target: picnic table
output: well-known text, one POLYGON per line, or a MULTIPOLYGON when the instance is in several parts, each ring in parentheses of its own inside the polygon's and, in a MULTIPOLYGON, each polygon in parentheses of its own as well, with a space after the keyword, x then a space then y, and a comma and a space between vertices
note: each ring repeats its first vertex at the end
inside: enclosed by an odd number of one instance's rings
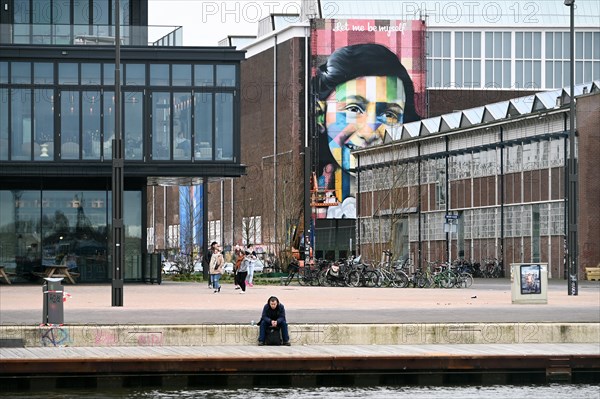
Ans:
POLYGON ((2 280, 6 282, 7 284, 11 284, 11 282, 6 272, 5 271, 5 267, 1 265, 0 266, 0 280, 2 280))
POLYGON ((69 270, 69 266, 62 264, 60 265, 45 265, 45 271, 42 273, 33 273, 40 277, 47 278, 53 277, 54 278, 62 277, 67 279, 71 284, 76 284, 75 279, 73 278, 79 277, 79 273, 71 272, 69 270))

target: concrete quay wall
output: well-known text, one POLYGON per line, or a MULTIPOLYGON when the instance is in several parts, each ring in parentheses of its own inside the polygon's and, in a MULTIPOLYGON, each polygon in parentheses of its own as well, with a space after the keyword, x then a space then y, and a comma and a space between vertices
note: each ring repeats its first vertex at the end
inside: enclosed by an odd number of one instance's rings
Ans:
MULTIPOLYGON (((438 344, 513 344, 572 343, 600 343, 600 323, 562 323, 558 322, 538 323, 423 323, 401 324, 289 324, 290 340, 293 345, 415 345, 438 344)), ((256 345, 259 327, 246 324, 151 325, 125 324, 106 325, 86 324, 82 325, 0 325, 0 346, 29 347, 59 347, 63 346, 78 347, 145 346, 233 346, 256 345)))

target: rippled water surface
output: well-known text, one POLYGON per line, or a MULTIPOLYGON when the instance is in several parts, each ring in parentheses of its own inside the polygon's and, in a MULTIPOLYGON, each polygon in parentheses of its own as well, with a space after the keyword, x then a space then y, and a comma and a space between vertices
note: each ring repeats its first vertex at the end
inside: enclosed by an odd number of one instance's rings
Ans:
POLYGON ((428 387, 392 387, 356 388, 263 388, 228 390, 221 389, 203 390, 117 390, 107 392, 83 391, 56 391, 40 393, 6 394, 0 394, 0 397, 39 399, 68 398, 130 398, 189 399, 196 398, 219 399, 223 398, 232 399, 269 399, 273 398, 284 399, 325 398, 329 399, 364 398, 376 398, 387 399, 391 398, 464 399, 480 399, 484 398, 499 399, 544 398, 594 399, 600 397, 600 386, 583 384, 579 385, 567 384, 551 384, 535 386, 516 386, 428 387))

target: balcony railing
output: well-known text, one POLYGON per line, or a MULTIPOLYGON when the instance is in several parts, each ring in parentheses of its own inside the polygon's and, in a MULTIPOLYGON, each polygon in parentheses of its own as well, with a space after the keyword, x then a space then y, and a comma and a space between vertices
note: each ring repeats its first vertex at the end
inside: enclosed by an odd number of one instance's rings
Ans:
MULTIPOLYGON (((0 45, 102 45, 115 46, 115 27, 111 25, 70 25, 48 24, 0 24, 0 45)), ((183 46, 182 26, 120 26, 120 37, 121 45, 128 46, 183 46)))

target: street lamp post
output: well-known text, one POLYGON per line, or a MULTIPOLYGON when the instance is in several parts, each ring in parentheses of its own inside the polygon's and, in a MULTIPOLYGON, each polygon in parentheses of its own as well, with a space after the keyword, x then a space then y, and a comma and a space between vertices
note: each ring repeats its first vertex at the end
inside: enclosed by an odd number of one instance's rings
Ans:
POLYGON ((119 0, 115 0, 115 136, 113 140, 112 151, 112 255, 113 261, 112 286, 112 306, 123 306, 123 286, 124 244, 123 203, 123 187, 124 183, 123 170, 124 156, 122 135, 121 132, 121 95, 120 72, 120 9, 119 0))
POLYGON ((568 280, 568 295, 578 295, 578 255, 577 238, 578 234, 577 213, 578 180, 577 171, 577 163, 575 155, 575 94, 574 90, 575 70, 574 43, 575 45, 574 18, 575 0, 564 0, 564 4, 570 8, 570 85, 569 138, 568 180, 567 195, 568 217, 567 256, 568 280))

